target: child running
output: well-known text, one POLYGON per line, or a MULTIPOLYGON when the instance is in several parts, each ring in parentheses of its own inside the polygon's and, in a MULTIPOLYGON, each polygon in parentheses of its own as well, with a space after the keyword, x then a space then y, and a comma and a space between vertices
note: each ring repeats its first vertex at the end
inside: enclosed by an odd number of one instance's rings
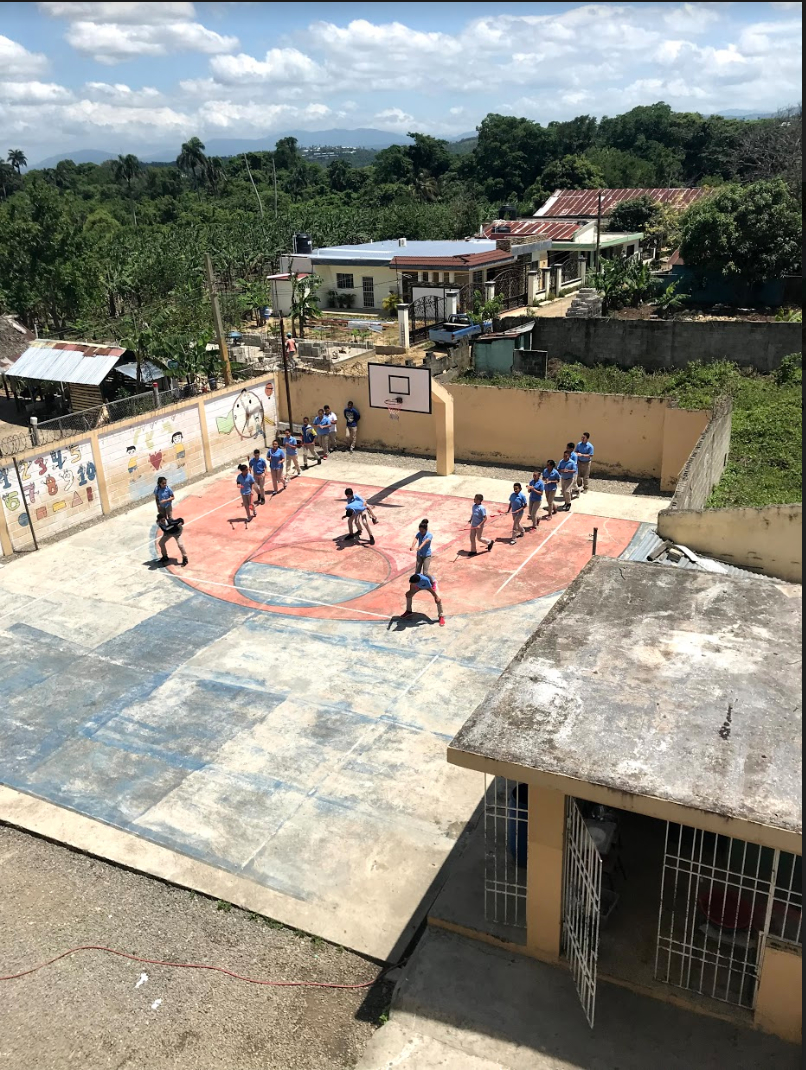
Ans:
POLYGON ((255 449, 252 457, 249 462, 249 469, 254 478, 255 483, 257 490, 257 504, 265 504, 265 480, 268 467, 266 460, 261 455, 259 449, 255 449))
POLYGON ((470 542, 471 548, 470 553, 472 557, 478 554, 477 543, 485 544, 489 553, 493 548, 494 541, 483 537, 484 528, 487 518, 487 508, 482 504, 484 500, 482 494, 476 494, 474 500, 470 521, 470 542))
POLYGON ((371 533, 367 519, 367 513, 372 513, 368 504, 360 495, 355 494, 352 488, 345 488, 345 495, 347 502, 347 510, 344 517, 348 520, 348 539, 360 537, 362 523, 365 528, 371 545, 375 543, 374 537, 371 533))
POLYGON ((532 531, 537 529, 541 504, 544 491, 544 484, 539 471, 534 471, 533 476, 528 485, 529 495, 529 518, 532 524, 532 531))
POLYGON ((560 474, 553 459, 548 459, 541 475, 544 484, 547 507, 547 519, 549 519, 558 511, 555 505, 555 498, 560 480, 560 474))
POLYGON ((236 483, 241 494, 242 501, 246 514, 246 521, 247 525, 257 514, 252 501, 252 491, 255 481, 246 464, 242 464, 238 466, 239 470, 239 474, 236 479, 236 483))
POLYGON ((410 547, 410 551, 414 551, 416 546, 416 573, 426 575, 430 572, 432 552, 432 544, 433 534, 428 530, 429 520, 424 518, 420 523, 414 539, 410 547))
POLYGON ((523 537, 525 533, 521 523, 527 503, 522 491, 522 485, 514 482, 513 491, 509 498, 509 504, 507 512, 512 514, 513 526, 510 544, 514 545, 517 538, 523 537))
POLYGON ((168 484, 167 478, 161 475, 158 479, 154 494, 159 514, 170 519, 172 514, 173 503, 175 499, 174 493, 168 484))
POLYGON ((279 440, 275 439, 269 452, 269 467, 272 480, 273 494, 279 493, 279 485, 282 480, 283 489, 287 488, 287 480, 283 472, 283 468, 285 461, 285 452, 280 446, 279 440))
POLYGON ((307 416, 302 419, 301 433, 304 468, 306 471, 308 467, 308 460, 311 459, 318 464, 322 463, 316 451, 315 442, 317 437, 315 428, 311 425, 307 416))
POLYGON ((413 597, 421 591, 430 593, 436 604, 439 625, 444 627, 445 621, 442 603, 437 591, 437 583, 435 578, 423 573, 418 573, 411 576, 409 580, 409 589, 406 595, 406 611, 402 614, 402 618, 407 618, 413 615, 412 605, 413 597))
POLYGON ((297 477, 301 474, 298 457, 298 440, 293 432, 293 428, 289 427, 285 434, 283 441, 283 446, 285 450, 286 460, 286 475, 288 479, 291 476, 290 467, 293 463, 297 477))

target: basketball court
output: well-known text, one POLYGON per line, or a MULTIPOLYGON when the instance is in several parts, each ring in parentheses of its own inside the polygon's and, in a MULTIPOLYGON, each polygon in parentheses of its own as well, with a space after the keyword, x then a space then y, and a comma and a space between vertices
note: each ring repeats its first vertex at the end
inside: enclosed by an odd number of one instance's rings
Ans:
POLYGON ((608 499, 599 515, 561 514, 510 546, 508 519, 491 520, 494 551, 470 557, 467 527, 474 488, 482 489, 491 515, 503 510, 509 485, 493 477, 476 480, 377 466, 341 453, 293 481, 246 525, 232 474, 211 476, 188 488, 175 511, 186 520, 189 567, 158 565, 151 504, 112 518, 0 568, 0 782, 0 819, 232 902, 379 958, 394 958, 410 939, 462 829, 479 801, 481 785, 446 763, 446 744, 590 556, 592 530, 598 527, 598 553, 619 556, 657 509, 654 499, 626 502, 616 495, 588 494, 584 509, 608 499), (415 598, 415 616, 400 620, 415 555, 409 549, 419 520, 426 515, 434 534, 434 562, 448 623, 438 628, 432 599, 415 598), (373 546, 343 540, 346 485, 370 500, 379 519, 373 546))

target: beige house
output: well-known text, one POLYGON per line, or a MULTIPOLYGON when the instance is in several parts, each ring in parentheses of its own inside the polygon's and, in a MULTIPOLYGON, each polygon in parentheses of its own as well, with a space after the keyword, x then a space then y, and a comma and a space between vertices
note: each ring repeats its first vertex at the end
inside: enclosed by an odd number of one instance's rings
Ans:
POLYGON ((800 588, 757 577, 718 574, 640 562, 594 558, 546 618, 448 748, 448 762, 486 774, 482 840, 466 852, 457 903, 429 921, 571 970, 589 1023, 594 1024, 597 977, 696 1011, 738 1021, 797 1043, 801 1034, 802 874, 800 588))

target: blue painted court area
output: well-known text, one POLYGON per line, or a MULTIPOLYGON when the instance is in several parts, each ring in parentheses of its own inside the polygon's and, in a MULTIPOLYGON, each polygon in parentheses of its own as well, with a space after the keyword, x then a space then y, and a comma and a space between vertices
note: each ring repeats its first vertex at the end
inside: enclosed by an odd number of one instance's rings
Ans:
MULTIPOLYGON (((0 782, 238 877, 282 898, 281 920, 372 955, 388 957, 405 944, 421 915, 427 894, 481 796, 481 780, 446 764, 446 745, 553 603, 551 596, 501 609, 454 617, 441 629, 424 614, 406 626, 393 619, 337 620, 263 611, 198 592, 169 571, 154 566, 150 504, 0 567, 0 782)), ((235 582, 259 591, 254 600, 275 606, 298 605, 300 596, 338 604, 374 588, 370 581, 246 561, 235 582)), ((238 538, 229 529, 222 521, 222 539, 238 538)))

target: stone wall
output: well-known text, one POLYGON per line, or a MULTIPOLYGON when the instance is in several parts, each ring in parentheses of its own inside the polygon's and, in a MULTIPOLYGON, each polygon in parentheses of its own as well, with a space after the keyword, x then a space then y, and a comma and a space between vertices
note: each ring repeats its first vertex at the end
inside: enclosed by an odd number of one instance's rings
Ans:
POLYGON ((693 361, 713 362, 727 360, 765 372, 771 372, 778 368, 783 357, 802 350, 801 325, 796 323, 754 322, 701 322, 674 320, 569 319, 562 317, 509 316, 495 325, 496 330, 522 323, 533 322, 532 345, 534 349, 547 350, 550 358, 592 366, 599 364, 612 364, 624 367, 640 366, 650 371, 684 368, 693 361))
POLYGON ((680 472, 670 510, 703 509, 712 490, 718 483, 726 465, 730 449, 732 402, 728 397, 717 401, 707 427, 703 431, 694 449, 680 472))

